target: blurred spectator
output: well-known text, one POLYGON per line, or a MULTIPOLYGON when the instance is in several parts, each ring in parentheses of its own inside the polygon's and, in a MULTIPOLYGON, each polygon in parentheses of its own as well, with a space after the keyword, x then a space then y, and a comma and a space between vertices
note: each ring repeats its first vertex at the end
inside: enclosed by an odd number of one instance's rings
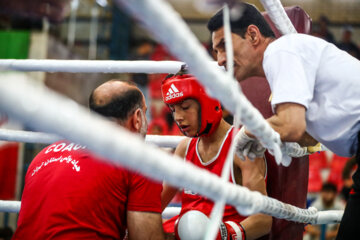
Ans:
MULTIPOLYGON (((310 155, 309 156, 309 162, 310 168, 313 167, 318 167, 320 169, 328 168, 329 167, 327 154, 326 153, 325 151, 319 151, 321 152, 316 152, 310 155)), ((320 186, 320 188, 319 191, 321 188, 320 186)))
POLYGON ((166 120, 163 118, 156 118, 158 119, 153 119, 150 123, 148 127, 148 133, 146 134, 159 135, 168 135, 168 126, 166 120))
POLYGON ((319 28, 316 35, 317 36, 331 43, 334 43, 335 45, 335 42, 333 34, 329 31, 328 26, 330 22, 328 18, 326 16, 322 15, 319 19, 319 28))
MULTIPOLYGON (((166 73, 164 74, 151 74, 149 77, 149 81, 150 95, 152 99, 158 99, 162 101, 161 90, 161 83, 164 78, 169 74, 166 73)), ((150 55, 150 60, 157 61, 170 61, 175 60, 175 58, 171 56, 167 49, 162 45, 157 45, 154 50, 151 56, 150 55)))
MULTIPOLYGON (((317 165, 315 165, 309 164, 309 172, 308 191, 308 204, 314 200, 315 199, 314 195, 318 193, 321 190, 323 181, 322 178, 321 174, 321 170, 319 166, 317 165)), ((311 162, 311 159, 309 159, 309 162, 311 162)))
POLYGON ((159 97, 154 97, 152 94, 151 96, 152 100, 151 101, 151 107, 150 105, 152 117, 154 119, 160 118, 164 118, 165 120, 165 114, 167 107, 164 103, 159 97))
POLYGON ((58 22, 63 20, 69 11, 70 5, 71 0, 35 0, 31 1, 25 0, 14 0, 10 1, 6 0, 0 0, 0 13, 9 16, 17 16, 29 18, 34 19, 41 19, 44 17, 48 18, 51 22, 58 22))
MULTIPOLYGON (((182 135, 181 131, 179 129, 176 125, 174 120, 173 119, 172 114, 168 107, 166 106, 162 100, 161 96, 162 95, 158 96, 151 95, 152 99, 151 100, 151 115, 155 125, 159 125, 158 119, 162 119, 162 120, 166 125, 166 135, 182 135)), ((149 126, 149 131, 150 135, 155 133, 150 133, 150 129, 152 122, 151 122, 149 126)))
POLYGON ((351 55, 358 59, 360 59, 360 50, 357 46, 352 40, 352 36, 353 28, 350 26, 345 26, 343 29, 343 33, 341 42, 338 45, 339 48, 347 52, 351 55))
MULTIPOLYGON (((148 39, 141 39, 136 43, 134 52, 130 58, 132 59, 130 60, 150 60, 150 58, 154 51, 154 47, 155 43, 152 40, 148 39)), ((144 95, 147 105, 152 105, 150 104, 149 87, 148 89, 149 79, 148 74, 142 73, 135 73, 133 74, 132 75, 132 81, 136 83, 137 87, 141 90, 144 95)), ((151 119, 151 107, 147 113, 147 117, 150 121, 151 119)))
MULTIPOLYGON (((320 194, 311 206, 314 207, 320 211, 329 210, 344 210, 344 205, 337 197, 337 188, 334 184, 330 183, 325 183, 322 187, 320 194)), ((324 239, 328 240, 335 239, 339 228, 339 224, 329 224, 325 225, 306 225, 305 229, 307 233, 303 239, 309 240, 313 240, 324 239)))
POLYGON ((175 60, 175 58, 171 56, 168 50, 162 45, 158 44, 155 48, 155 49, 152 55, 151 56, 151 60, 157 61, 168 60, 175 60))
MULTIPOLYGON (((149 60, 154 50, 154 42, 150 40, 146 39, 141 39, 136 44, 134 53, 132 55, 131 59, 134 60, 149 60)), ((147 74, 143 73, 137 73, 133 74, 133 81, 138 85, 142 86, 146 86, 148 83, 148 78, 147 74)))
MULTIPOLYGON (((150 107, 153 120, 159 118, 164 119, 167 124, 167 131, 166 135, 182 135, 179 129, 176 125, 173 119, 172 115, 167 106, 163 103, 162 99, 161 90, 161 83, 165 77, 169 74, 150 74, 149 77, 149 86, 151 101, 150 107)), ((150 58, 151 60, 156 61, 161 61, 168 60, 168 61, 177 60, 171 56, 167 49, 162 45, 157 45, 154 50, 150 58)), ((155 130, 159 127, 157 121, 154 122, 155 130)))
POLYGON ((9 227, 3 227, 5 228, 0 228, 0 239, 3 240, 9 240, 11 239, 13 234, 13 230, 9 227))
POLYGON ((330 171, 326 182, 330 182, 337 186, 337 190, 339 191, 342 189, 344 182, 343 184, 343 179, 342 174, 343 176, 343 170, 349 158, 347 157, 342 157, 336 154, 333 154, 330 164, 330 168, 329 169, 330 171))
POLYGON ((342 175, 343 183, 343 187, 340 194, 341 194, 341 196, 346 202, 349 198, 349 196, 353 183, 352 176, 354 173, 356 169, 356 159, 355 157, 351 157, 347 162, 343 170, 342 175))

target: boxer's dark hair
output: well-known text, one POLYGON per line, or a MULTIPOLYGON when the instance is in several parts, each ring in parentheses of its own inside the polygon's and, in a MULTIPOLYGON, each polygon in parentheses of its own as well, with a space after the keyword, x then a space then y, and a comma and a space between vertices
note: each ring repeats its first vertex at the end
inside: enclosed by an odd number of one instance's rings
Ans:
POLYGON ((143 108, 143 100, 142 102, 143 97, 142 93, 137 89, 133 88, 128 89, 130 90, 125 91, 121 94, 113 97, 110 102, 104 105, 97 105, 95 102, 93 91, 89 98, 89 108, 93 111, 105 117, 111 117, 119 119, 120 121, 124 121, 139 108, 143 108))
POLYGON ((182 64, 184 65, 181 65, 181 69, 175 74, 168 74, 163 80, 163 82, 168 79, 172 77, 186 74, 190 74, 188 72, 188 68, 186 64, 182 64))
MULTIPOLYGON (((249 25, 253 25, 257 26, 259 30, 264 37, 270 37, 275 38, 275 35, 270 26, 262 15, 257 9, 256 7, 250 4, 246 3, 242 3, 242 16, 235 20, 230 20, 231 30, 232 32, 239 35, 243 38, 245 37, 245 34, 249 25)), ((208 31, 213 32, 223 27, 223 9, 221 9, 212 17, 210 19, 207 25, 208 31)))

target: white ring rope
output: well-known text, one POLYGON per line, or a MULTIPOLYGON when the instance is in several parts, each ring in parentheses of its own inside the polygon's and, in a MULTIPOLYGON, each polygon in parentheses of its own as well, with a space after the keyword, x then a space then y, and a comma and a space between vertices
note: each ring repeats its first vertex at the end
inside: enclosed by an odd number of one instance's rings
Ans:
POLYGON ((159 147, 172 148, 176 148, 177 146, 180 142, 182 140, 186 137, 182 136, 171 136, 153 135, 146 135, 145 141, 148 143, 154 144, 158 146, 159 147))
POLYGON ((0 129, 0 140, 5 141, 18 142, 33 143, 50 144, 55 142, 61 139, 61 137, 51 134, 43 133, 39 132, 23 131, 18 130, 0 129))
MULTIPOLYGON (((0 79, 0 110, 11 118, 20 120, 25 124, 38 130, 60 135, 69 140, 83 145, 105 158, 103 160, 135 170, 160 181, 164 180, 175 187, 188 188, 215 201, 220 198, 224 197, 227 203, 236 206, 240 214, 247 215, 261 212, 269 215, 298 222, 316 223, 320 218, 316 209, 303 209, 283 203, 275 199, 250 191, 246 188, 223 181, 217 176, 207 171, 200 169, 178 157, 169 154, 146 143, 139 137, 117 126, 90 112, 86 109, 70 100, 50 90, 36 87, 25 77, 15 77, 11 79, 0 79)), ((333 221, 341 220, 337 218, 333 221)))
MULTIPOLYGON (((62 137, 56 135, 40 132, 25 131, 17 130, 4 129, 0 129, 0 141, 22 142, 27 143, 31 143, 50 144, 62 139, 62 137)), ((146 135, 145 142, 156 145, 159 147, 170 148, 175 148, 184 137, 185 136, 151 135, 146 135)), ((288 146, 289 152, 294 152, 297 148, 293 146, 288 146)), ((327 150, 323 145, 320 151, 325 151, 327 150)), ((308 155, 307 153, 302 156, 308 155)), ((296 157, 301 157, 300 155, 296 157)))
POLYGON ((8 201, 0 200, 0 212, 19 213, 18 212, 20 211, 21 203, 20 201, 8 201))
MULTIPOLYGON (((54 72, 86 73, 158 73, 177 73, 181 68, 181 66, 185 63, 177 61, 145 61, 141 60, 137 61, 121 61, 99 60, 54 60, 48 59, 44 60, 26 59, 28 60, 2 59, 0 61, 0 71, 31 71, 54 72)), ((213 60, 210 64, 214 67, 218 65, 213 60)))
MULTIPOLYGON (((343 210, 334 210, 330 211, 322 211, 318 212, 318 217, 317 222, 312 224, 323 224, 336 223, 341 221, 341 218, 343 214, 343 210)), ((20 211, 21 203, 20 201, 8 201, 0 200, 0 212, 18 213, 20 211)), ((179 215, 180 211, 181 211, 181 207, 166 207, 162 213, 162 217, 166 219, 168 219, 177 215, 179 215)))
MULTIPOLYGON (((21 201, 10 201, 0 200, 0 212, 19 213, 21 206, 21 201)), ((182 207, 166 207, 162 213, 162 217, 166 219, 167 219, 180 214, 181 208, 182 207)))
POLYGON ((211 58, 191 31, 181 18, 171 7, 168 3, 162 0, 117 0, 114 2, 126 7, 135 16, 160 40, 164 43, 177 58, 187 63, 190 70, 206 88, 210 94, 220 100, 227 109, 234 114, 238 112, 235 108, 239 108, 240 118, 241 122, 258 138, 264 147, 273 150, 277 164, 281 163, 282 156, 280 148, 281 143, 279 134, 275 132, 265 120, 258 110, 254 108, 244 95, 241 92, 236 81, 226 73, 214 67, 210 64, 211 58))
POLYGON ((281 0, 260 0, 261 2, 275 26, 283 35, 293 33, 297 33, 297 32, 291 21, 287 15, 280 1, 281 0))
MULTIPOLYGON (((35 143, 50 144, 62 139, 61 137, 56 135, 45 133, 40 132, 22 131, 18 130, 0 129, 0 141, 24 142, 29 143, 35 143)), ((150 144, 158 145, 158 147, 171 148, 176 148, 180 141, 186 137, 182 136, 173 136, 151 135, 146 135, 145 141, 150 144)))

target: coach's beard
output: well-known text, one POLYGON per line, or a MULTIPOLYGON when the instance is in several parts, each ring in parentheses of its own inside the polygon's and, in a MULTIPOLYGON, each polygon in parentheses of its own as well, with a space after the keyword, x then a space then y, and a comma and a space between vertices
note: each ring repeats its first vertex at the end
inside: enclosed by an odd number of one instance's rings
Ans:
POLYGON ((141 116, 141 121, 142 123, 140 131, 141 136, 144 138, 146 137, 147 129, 148 131, 148 126, 147 122, 146 117, 143 111, 140 108, 141 116))

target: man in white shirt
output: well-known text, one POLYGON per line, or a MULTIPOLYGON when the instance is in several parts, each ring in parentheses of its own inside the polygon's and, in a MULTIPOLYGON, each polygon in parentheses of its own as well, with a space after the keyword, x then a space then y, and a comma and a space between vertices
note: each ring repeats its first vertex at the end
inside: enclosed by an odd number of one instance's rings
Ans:
MULTIPOLYGON (((278 132, 282 141, 287 142, 298 142, 303 145, 310 145, 314 143, 313 138, 320 142, 337 154, 343 156, 352 156, 357 154, 358 165, 360 161, 358 134, 360 130, 360 62, 345 52, 340 50, 335 46, 321 39, 302 34, 291 34, 275 39, 274 34, 264 18, 254 6, 244 3, 242 17, 231 22, 232 37, 234 52, 234 75, 239 82, 253 76, 267 77, 272 93, 271 105, 275 114, 266 121, 278 132), (307 137, 309 134, 312 138, 307 137)), ((354 174, 354 192, 345 212, 340 229, 338 239, 346 239, 356 233, 360 234, 360 227, 356 226, 354 218, 360 218, 360 170, 354 174)), ((226 60, 225 43, 222 11, 218 11, 208 22, 208 28, 212 34, 213 47, 219 65, 226 66, 226 60)), ((245 131, 240 140, 239 151, 245 150, 249 142, 256 141, 251 133, 245 131)), ((249 151, 256 155, 256 147, 249 151)))

